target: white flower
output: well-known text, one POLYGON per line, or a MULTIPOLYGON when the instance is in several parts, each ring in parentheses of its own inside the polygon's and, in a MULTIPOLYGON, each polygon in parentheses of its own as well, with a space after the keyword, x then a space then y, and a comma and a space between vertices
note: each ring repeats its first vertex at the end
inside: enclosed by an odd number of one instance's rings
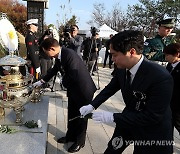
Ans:
POLYGON ((37 121, 38 127, 38 128, 42 128, 42 123, 40 119, 37 121))

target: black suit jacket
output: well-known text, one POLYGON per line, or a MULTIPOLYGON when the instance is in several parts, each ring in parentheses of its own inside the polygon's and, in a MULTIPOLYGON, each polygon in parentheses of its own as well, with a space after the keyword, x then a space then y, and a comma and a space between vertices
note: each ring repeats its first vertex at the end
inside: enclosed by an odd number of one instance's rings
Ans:
POLYGON ((155 140, 162 139, 172 139, 171 117, 170 104, 173 86, 173 80, 171 76, 166 69, 159 65, 151 62, 147 60, 143 60, 143 61, 138 70, 135 76, 129 91, 126 90, 125 85, 125 79, 126 73, 125 69, 118 69, 115 75, 110 82, 93 101, 92 105, 96 108, 101 105, 101 103, 105 101, 119 90, 121 90, 124 101, 126 105, 122 113, 114 113, 114 120, 118 126, 129 131, 137 139, 151 139, 155 140))
MULTIPOLYGON (((172 98, 171 103, 171 109, 174 111, 178 111, 179 113, 180 109, 180 104, 179 100, 180 96, 179 98, 180 92, 180 63, 178 63, 176 67, 171 71, 173 72, 170 72, 172 76, 174 81, 174 85, 172 98)), ((172 64, 168 63, 167 68, 168 71, 170 71, 169 68, 169 66, 172 64)))
POLYGON ((96 91, 96 87, 84 63, 77 54, 71 49, 67 49, 69 48, 62 47, 61 52, 61 63, 59 59, 56 59, 54 67, 48 73, 43 79, 43 80, 47 82, 48 81, 59 71, 61 72, 63 71, 64 72, 63 77, 63 84, 66 86, 67 90, 67 96, 72 98, 78 102, 79 101, 85 103, 83 104, 87 104, 92 100, 94 92, 96 91))

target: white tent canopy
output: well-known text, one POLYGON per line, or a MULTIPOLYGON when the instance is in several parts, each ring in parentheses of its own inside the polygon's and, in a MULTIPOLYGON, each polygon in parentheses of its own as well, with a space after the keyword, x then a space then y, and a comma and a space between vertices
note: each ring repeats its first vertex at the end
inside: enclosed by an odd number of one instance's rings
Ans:
POLYGON ((100 25, 99 30, 100 30, 99 35, 101 38, 109 38, 109 37, 112 33, 114 35, 118 33, 117 31, 116 33, 116 31, 112 29, 108 26, 105 24, 101 26, 100 25))

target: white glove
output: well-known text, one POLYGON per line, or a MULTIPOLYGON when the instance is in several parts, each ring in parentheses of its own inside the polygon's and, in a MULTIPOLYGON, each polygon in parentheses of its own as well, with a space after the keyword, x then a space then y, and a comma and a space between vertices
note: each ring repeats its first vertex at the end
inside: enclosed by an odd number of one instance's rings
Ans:
POLYGON ((83 117, 90 113, 94 110, 94 108, 90 103, 89 105, 83 106, 79 109, 80 112, 83 117))
POLYGON ((40 80, 38 81, 34 83, 33 82, 33 87, 39 87, 44 83, 40 80))
POLYGON ((92 116, 92 119, 97 122, 109 123, 113 123, 114 121, 114 117, 112 112, 109 112, 105 111, 103 112, 94 112, 92 116))
POLYGON ((37 69, 36 67, 36 73, 40 73, 41 71, 39 66, 37 69))

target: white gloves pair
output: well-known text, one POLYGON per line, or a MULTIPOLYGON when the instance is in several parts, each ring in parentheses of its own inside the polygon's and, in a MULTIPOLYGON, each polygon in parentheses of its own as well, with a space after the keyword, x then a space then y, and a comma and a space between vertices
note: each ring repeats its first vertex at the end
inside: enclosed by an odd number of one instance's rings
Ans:
MULTIPOLYGON (((114 122, 114 118, 113 113, 105 111, 103 112, 94 112, 92 116, 92 119, 97 122, 100 123, 100 122, 107 123, 112 123, 114 122)), ((83 117, 90 113, 93 113, 91 112, 95 109, 94 108, 91 104, 84 106, 79 109, 80 112, 83 117)))
POLYGON ((36 73, 41 73, 40 67, 39 67, 37 68, 36 69, 36 73))

